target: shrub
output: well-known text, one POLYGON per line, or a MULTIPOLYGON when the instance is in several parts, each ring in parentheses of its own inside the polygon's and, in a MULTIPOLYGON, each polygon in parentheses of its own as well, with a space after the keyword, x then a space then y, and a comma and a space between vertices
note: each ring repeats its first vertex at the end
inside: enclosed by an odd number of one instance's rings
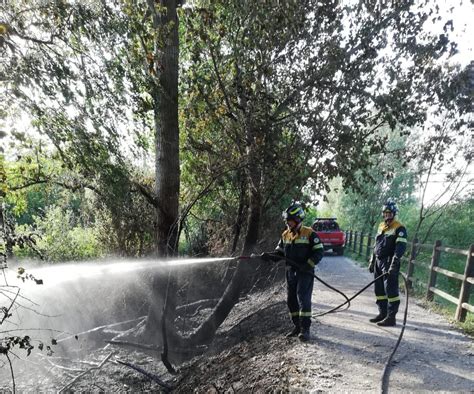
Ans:
MULTIPOLYGON (((97 231, 94 227, 84 227, 77 223, 74 223, 74 216, 71 210, 64 210, 60 207, 50 207, 46 209, 45 217, 35 216, 33 230, 38 235, 37 246, 46 259, 50 261, 61 261, 80 260, 96 258, 102 256, 104 253, 102 246, 98 240, 97 231)), ((31 257, 36 256, 32 250, 15 248, 15 255, 18 257, 31 257)), ((19 226, 17 229, 18 233, 33 231, 28 226, 19 226)))

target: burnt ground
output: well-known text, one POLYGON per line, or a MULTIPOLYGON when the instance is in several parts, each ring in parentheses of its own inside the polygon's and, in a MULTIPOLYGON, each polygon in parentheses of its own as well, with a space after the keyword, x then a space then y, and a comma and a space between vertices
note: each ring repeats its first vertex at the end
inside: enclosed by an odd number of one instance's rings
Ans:
MULTIPOLYGON (((59 391, 74 380, 79 374, 100 364, 107 357, 111 358, 99 369, 93 370, 75 381, 66 391, 108 392, 127 391, 133 392, 162 391, 161 386, 129 368, 116 363, 117 359, 131 363, 158 376, 175 387, 174 393, 203 392, 210 393, 231 392, 379 392, 383 367, 399 335, 400 325, 393 328, 381 328, 367 321, 376 311, 373 294, 370 288, 353 301, 349 310, 316 318, 311 328, 312 340, 303 344, 296 338, 286 339, 283 334, 291 328, 286 309, 284 283, 279 283, 269 289, 249 295, 238 303, 219 330, 215 339, 205 353, 177 366, 179 374, 172 376, 166 372, 156 351, 143 350, 109 345, 92 350, 81 344, 75 352, 65 355, 58 352, 49 357, 32 354, 26 363, 13 359, 17 392, 59 391)), ((472 392, 474 387, 474 345, 472 340, 454 328, 441 316, 424 308, 416 301, 410 300, 407 325, 402 342, 395 356, 389 383, 390 391, 408 392, 439 391, 472 392)), ((345 257, 325 256, 315 274, 351 296, 371 280, 371 275, 345 257)), ((313 311, 319 313, 339 304, 342 297, 315 281, 313 311)), ((11 390, 11 380, 8 376, 8 365, 2 363, 0 370, 0 392, 11 390)), ((99 335, 112 337, 127 326, 119 326, 99 335)), ((202 319, 210 311, 204 309, 199 312, 202 319)))

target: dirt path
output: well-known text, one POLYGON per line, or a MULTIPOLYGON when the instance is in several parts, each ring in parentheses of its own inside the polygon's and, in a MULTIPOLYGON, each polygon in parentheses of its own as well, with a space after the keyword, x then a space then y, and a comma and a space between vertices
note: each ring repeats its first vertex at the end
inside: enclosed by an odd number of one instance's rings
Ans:
MULTIPOLYGON (((403 313, 404 295, 399 316, 399 326, 392 328, 382 328, 367 321, 378 311, 374 302, 373 290, 370 288, 354 300, 350 309, 341 313, 331 314, 319 318, 312 328, 313 340, 308 344, 295 344, 294 357, 298 364, 305 365, 310 373, 301 374, 301 387, 309 390, 354 391, 377 391, 384 364, 398 337, 403 313)), ((444 318, 417 305, 414 301, 410 301, 406 328, 402 342, 394 358, 395 362, 390 375, 390 391, 474 391, 474 347, 472 339, 452 328, 444 318)), ((348 295, 354 294, 372 279, 372 275, 347 258, 327 256, 318 267, 316 274, 326 281, 342 290, 348 295)), ((313 298, 313 307, 315 312, 326 310, 340 302, 340 296, 318 283, 315 287, 313 298)))

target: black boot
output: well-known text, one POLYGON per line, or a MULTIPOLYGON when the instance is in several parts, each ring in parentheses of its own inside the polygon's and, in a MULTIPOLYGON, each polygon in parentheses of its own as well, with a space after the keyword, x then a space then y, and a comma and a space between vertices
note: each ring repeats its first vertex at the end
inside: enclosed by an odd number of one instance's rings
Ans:
POLYGON ((310 337, 310 332, 309 328, 302 328, 300 334, 299 332, 298 338, 301 340, 299 341, 305 342, 309 341, 310 337))
POLYGON ((387 314, 386 314, 379 312, 379 314, 373 318, 369 319, 369 321, 373 323, 377 323, 380 322, 386 318, 387 314))
POLYGON ((379 326, 388 327, 395 326, 396 324, 396 320, 395 316, 387 316, 386 318, 376 324, 379 326))
POLYGON ((292 331, 286 334, 286 337, 294 337, 298 335, 299 333, 300 335, 300 326, 297 326, 295 325, 292 331))

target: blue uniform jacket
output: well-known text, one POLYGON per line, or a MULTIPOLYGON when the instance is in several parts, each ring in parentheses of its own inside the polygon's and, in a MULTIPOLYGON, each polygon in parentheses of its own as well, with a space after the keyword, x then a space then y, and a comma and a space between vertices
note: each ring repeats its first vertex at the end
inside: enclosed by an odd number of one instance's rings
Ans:
POLYGON ((374 252, 377 258, 380 259, 390 258, 395 255, 400 258, 402 257, 406 249, 407 241, 407 232, 404 226, 399 222, 394 220, 388 225, 384 222, 380 223, 375 242, 374 252))
POLYGON ((297 264, 300 269, 305 270, 311 270, 319 263, 323 256, 323 245, 318 237, 312 228, 303 226, 295 233, 288 229, 283 232, 280 240, 276 248, 277 254, 283 255, 297 264))

